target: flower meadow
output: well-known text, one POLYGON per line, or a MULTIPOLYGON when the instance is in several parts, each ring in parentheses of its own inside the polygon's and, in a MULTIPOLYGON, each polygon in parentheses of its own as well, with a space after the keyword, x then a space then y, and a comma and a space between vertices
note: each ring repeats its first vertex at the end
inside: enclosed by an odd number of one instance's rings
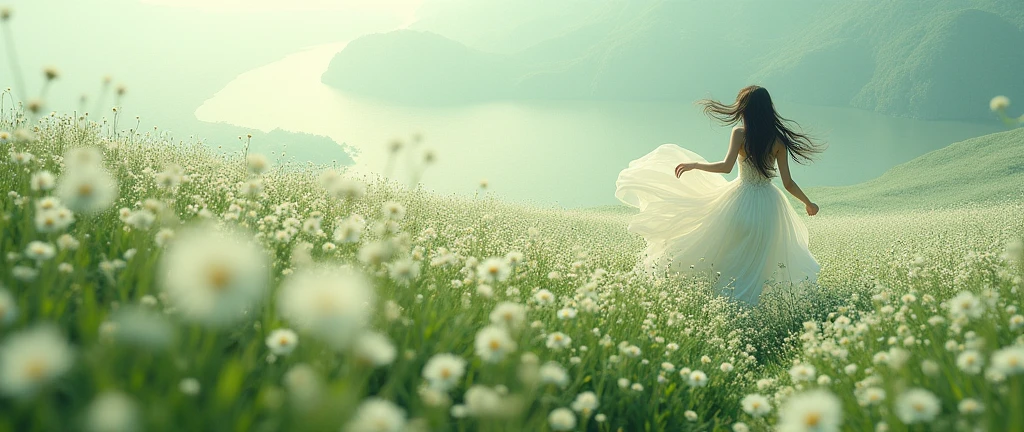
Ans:
POLYGON ((378 178, 353 176, 342 170, 297 165, 259 155, 221 154, 156 133, 112 132, 107 122, 55 114, 31 121, 20 113, 0 123, 3 150, 2 271, 0 281, 0 430, 343 430, 347 431, 542 430, 1019 430, 1024 427, 1024 317, 1021 313, 1022 203, 1009 202, 974 208, 960 207, 905 213, 842 214, 808 219, 814 251, 824 267, 818 285, 769 284, 760 306, 749 310, 726 302, 711 292, 716 275, 664 275, 635 267, 644 243, 626 232, 627 211, 547 209, 478 197, 441 196, 378 178))

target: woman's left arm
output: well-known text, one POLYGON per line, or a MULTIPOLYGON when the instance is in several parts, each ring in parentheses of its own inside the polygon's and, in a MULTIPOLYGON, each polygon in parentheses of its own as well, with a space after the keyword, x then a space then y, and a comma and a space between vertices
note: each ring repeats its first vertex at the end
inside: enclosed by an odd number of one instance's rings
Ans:
POLYGON ((725 159, 719 162, 711 163, 690 162, 679 164, 675 169, 675 173, 677 178, 681 176, 684 172, 692 170, 701 170, 709 172, 726 174, 731 172, 735 164, 740 149, 744 141, 744 133, 743 129, 737 127, 732 130, 728 152, 725 159))

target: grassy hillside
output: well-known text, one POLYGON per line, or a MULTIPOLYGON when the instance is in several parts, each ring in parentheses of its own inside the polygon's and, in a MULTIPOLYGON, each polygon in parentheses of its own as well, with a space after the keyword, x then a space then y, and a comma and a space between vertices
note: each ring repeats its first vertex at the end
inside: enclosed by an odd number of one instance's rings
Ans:
POLYGON ((929 153, 893 168, 878 178, 861 184, 841 187, 815 188, 809 192, 828 211, 845 212, 899 211, 907 209, 924 209, 1013 202, 1024 200, 1024 129, 1016 129, 959 142, 929 153))

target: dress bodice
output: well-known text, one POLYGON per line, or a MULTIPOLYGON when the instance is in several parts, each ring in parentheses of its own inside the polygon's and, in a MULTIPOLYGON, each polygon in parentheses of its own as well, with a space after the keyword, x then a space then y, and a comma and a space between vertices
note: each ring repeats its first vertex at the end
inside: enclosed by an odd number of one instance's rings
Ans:
POLYGON ((756 184, 771 184, 771 179, 763 175, 756 167, 750 159, 743 157, 739 164, 739 178, 743 183, 756 184))

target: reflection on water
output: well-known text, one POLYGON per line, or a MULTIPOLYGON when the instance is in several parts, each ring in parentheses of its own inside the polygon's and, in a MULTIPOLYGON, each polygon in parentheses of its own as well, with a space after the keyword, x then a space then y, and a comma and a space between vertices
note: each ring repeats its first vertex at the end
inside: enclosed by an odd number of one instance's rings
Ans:
MULTIPOLYGON (((728 143, 729 129, 714 125, 691 104, 675 102, 631 102, 587 101, 499 102, 463 107, 406 107, 344 94, 321 83, 319 78, 343 43, 315 47, 241 75, 196 110, 199 121, 220 122, 266 131, 276 129, 322 135, 355 148, 356 169, 383 172, 388 165, 387 143, 419 133, 426 139, 419 150, 432 149, 438 158, 422 179, 426 187, 442 193, 475 193, 481 179, 487 179, 491 190, 506 199, 572 207, 612 204, 616 174, 632 160, 667 142, 676 143, 715 161, 723 157, 728 143)), ((1001 130, 1000 125, 923 121, 891 118, 856 109, 809 106, 778 101, 777 107, 784 116, 797 120, 808 131, 828 142, 829 148, 814 165, 794 167, 794 177, 804 186, 855 184, 878 176, 893 166, 956 141, 1001 130)), ((397 163, 393 176, 404 181, 412 176, 409 164, 397 163)))

